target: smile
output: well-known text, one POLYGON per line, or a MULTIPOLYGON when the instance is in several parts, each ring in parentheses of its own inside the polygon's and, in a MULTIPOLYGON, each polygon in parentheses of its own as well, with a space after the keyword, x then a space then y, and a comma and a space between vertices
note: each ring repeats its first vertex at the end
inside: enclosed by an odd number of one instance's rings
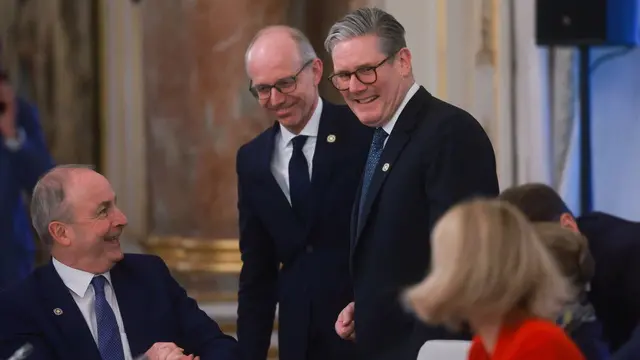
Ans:
POLYGON ((104 240, 108 242, 117 242, 119 239, 119 235, 114 235, 116 236, 110 236, 104 237, 104 240))
POLYGON ((354 101, 360 104, 367 104, 372 102, 376 100, 380 96, 375 95, 370 97, 361 99, 354 99, 354 101))

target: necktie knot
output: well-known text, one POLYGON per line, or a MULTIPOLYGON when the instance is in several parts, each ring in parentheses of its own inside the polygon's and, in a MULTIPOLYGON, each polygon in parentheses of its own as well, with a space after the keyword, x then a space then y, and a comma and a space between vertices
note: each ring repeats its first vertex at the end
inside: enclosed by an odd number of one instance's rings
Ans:
POLYGON ((96 293, 104 293, 104 289, 106 281, 106 279, 104 276, 100 275, 101 276, 96 276, 92 279, 91 283, 96 293))
POLYGON ((307 140, 308 136, 304 135, 297 135, 299 136, 295 136, 292 140, 294 151, 301 151, 303 147, 307 140))
POLYGON ((378 127, 374 132, 373 140, 372 141, 372 145, 377 148, 382 148, 384 144, 384 142, 388 135, 386 131, 381 127, 378 127))

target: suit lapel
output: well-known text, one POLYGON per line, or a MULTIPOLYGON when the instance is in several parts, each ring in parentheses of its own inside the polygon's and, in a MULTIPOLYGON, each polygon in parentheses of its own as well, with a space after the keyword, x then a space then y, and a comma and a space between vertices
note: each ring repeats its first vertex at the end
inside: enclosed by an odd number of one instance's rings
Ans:
POLYGON ((140 291, 139 284, 136 279, 134 274, 126 273, 126 269, 122 262, 114 266, 110 272, 112 283, 118 303, 119 308, 123 321, 132 356, 137 356, 147 351, 148 347, 145 341, 145 332, 143 326, 148 325, 148 305, 151 300, 146 297, 146 292, 140 291))
POLYGON ((99 351, 89 328, 81 312, 74 300, 67 287, 57 273, 52 263, 49 263, 43 270, 43 276, 39 285, 42 290, 42 305, 46 314, 51 317, 51 321, 56 324, 67 341, 67 345, 71 352, 77 355, 77 358, 92 360, 101 360, 99 351))
POLYGON ((259 162, 257 167, 258 175, 258 179, 264 179, 264 184, 266 188, 265 194, 269 194, 271 198, 269 205, 275 213, 283 214, 286 222, 292 226, 292 230, 298 231, 302 231, 301 224, 294 212, 282 189, 274 177, 271 168, 271 161, 275 147, 275 138, 280 129, 277 121, 271 129, 262 146, 263 150, 259 157, 259 162))
POLYGON ((361 216, 358 220, 354 244, 355 247, 365 227, 373 205, 385 181, 394 168, 394 163, 402 152, 411 137, 411 132, 414 130, 420 119, 417 115, 418 111, 422 109, 429 99, 430 95, 422 86, 418 91, 411 99, 401 113, 391 133, 385 146, 380 160, 376 168, 368 191, 366 197, 361 216))
MULTIPOLYGON (((334 159, 339 149, 339 141, 348 141, 348 139, 343 139, 340 135, 335 122, 340 119, 334 119, 333 105, 325 101, 323 106, 314 153, 313 162, 311 187, 310 198, 310 210, 311 214, 310 218, 314 222, 318 217, 313 213, 318 210, 326 191, 333 172, 333 167, 334 159)), ((308 230, 314 225, 311 222, 307 228, 308 230)))

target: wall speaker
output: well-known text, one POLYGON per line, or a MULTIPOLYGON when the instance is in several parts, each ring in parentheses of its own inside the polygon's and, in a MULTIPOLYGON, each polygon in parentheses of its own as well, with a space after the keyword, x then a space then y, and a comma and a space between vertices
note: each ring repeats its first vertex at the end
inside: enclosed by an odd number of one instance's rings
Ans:
POLYGON ((640 45, 640 0, 536 0, 536 41, 538 45, 556 45, 577 46, 581 45, 600 46, 608 45, 615 46, 631 46, 640 45))

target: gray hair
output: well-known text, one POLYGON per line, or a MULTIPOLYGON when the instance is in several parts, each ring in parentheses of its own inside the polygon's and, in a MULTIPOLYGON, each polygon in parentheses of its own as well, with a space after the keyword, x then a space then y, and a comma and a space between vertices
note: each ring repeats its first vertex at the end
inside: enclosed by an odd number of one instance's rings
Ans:
POLYGON ((53 238, 48 229, 49 225, 52 221, 61 221, 68 222, 72 221, 73 216, 71 210, 65 200, 67 195, 65 187, 69 177, 69 172, 83 169, 94 170, 94 166, 90 165, 71 164, 56 166, 41 177, 35 186, 33 192, 30 207, 32 222, 33 227, 41 240, 48 249, 53 243, 53 238))
POLYGON ((362 36, 369 35, 374 35, 378 36, 379 40, 380 51, 387 56, 390 56, 406 46, 405 33, 404 27, 390 14, 378 8, 360 8, 350 13, 333 25, 330 29, 324 44, 326 51, 331 54, 336 44, 343 41, 362 36))
POLYGON ((271 26, 261 29, 254 37, 251 41, 245 53, 245 64, 247 64, 250 51, 257 40, 273 29, 280 28, 286 31, 297 45, 298 50, 301 62, 301 65, 307 62, 317 58, 317 55, 307 36, 299 29, 287 26, 280 25, 278 26, 271 26))

